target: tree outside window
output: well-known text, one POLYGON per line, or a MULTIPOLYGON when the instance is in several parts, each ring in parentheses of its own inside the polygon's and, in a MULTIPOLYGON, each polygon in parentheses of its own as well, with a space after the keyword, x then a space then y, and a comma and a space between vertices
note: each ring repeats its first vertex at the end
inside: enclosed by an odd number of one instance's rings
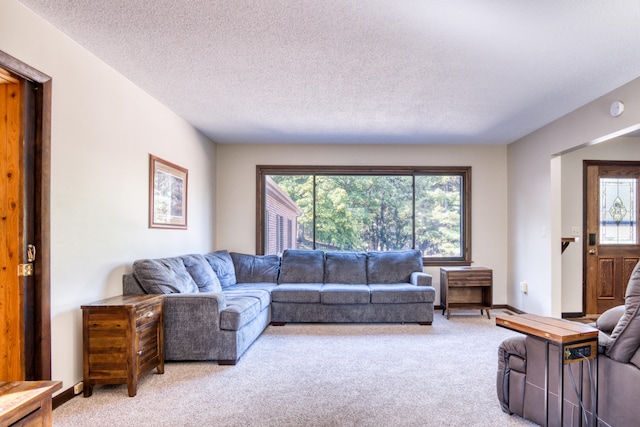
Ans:
MULTIPOLYGON (((468 264, 470 260, 469 220, 470 216, 470 167, 444 168, 414 168, 394 167, 388 168, 300 167, 258 166, 259 199, 258 236, 264 236, 263 218, 269 213, 265 211, 265 183, 277 186, 277 191, 287 196, 287 203, 292 203, 299 209, 295 224, 295 247, 302 249, 318 249, 336 251, 374 251, 418 249, 422 252, 425 264, 468 264)), ((272 253, 273 249, 264 246, 264 239, 258 237, 258 253, 272 253)))

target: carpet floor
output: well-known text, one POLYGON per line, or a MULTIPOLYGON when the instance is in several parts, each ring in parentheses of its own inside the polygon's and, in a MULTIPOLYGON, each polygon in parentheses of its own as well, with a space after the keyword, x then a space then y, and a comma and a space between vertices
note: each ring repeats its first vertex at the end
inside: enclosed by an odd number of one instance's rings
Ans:
POLYGON ((97 385, 91 398, 76 397, 53 411, 53 426, 324 426, 530 426, 534 424, 502 412, 496 394, 497 349, 500 341, 517 333, 495 326, 494 311, 491 319, 469 312, 454 312, 449 320, 437 312, 432 327, 413 324, 290 324, 280 327, 269 326, 235 366, 219 366, 213 362, 166 362, 164 375, 152 373, 140 379, 136 396, 129 399, 125 385, 97 385))

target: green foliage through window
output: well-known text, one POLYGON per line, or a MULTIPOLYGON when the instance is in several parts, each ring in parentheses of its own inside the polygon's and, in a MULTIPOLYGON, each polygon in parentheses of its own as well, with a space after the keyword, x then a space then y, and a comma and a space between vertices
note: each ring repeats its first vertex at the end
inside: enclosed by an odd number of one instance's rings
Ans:
MULTIPOLYGON (((267 201, 265 186, 276 185, 278 194, 289 196, 288 203, 297 206, 299 210, 293 219, 293 247, 300 249, 319 249, 335 251, 354 251, 420 249, 426 263, 468 263, 469 251, 470 168, 362 168, 308 167, 278 167, 258 166, 262 218, 269 218, 267 210, 277 210, 279 201, 267 201)), ((260 235, 263 241, 259 243, 259 253, 275 252, 268 245, 269 225, 259 221, 260 235)))

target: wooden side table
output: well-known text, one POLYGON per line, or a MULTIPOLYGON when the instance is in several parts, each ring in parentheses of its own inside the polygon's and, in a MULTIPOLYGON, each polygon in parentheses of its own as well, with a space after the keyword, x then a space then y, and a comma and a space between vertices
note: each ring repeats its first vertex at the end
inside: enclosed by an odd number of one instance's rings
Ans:
POLYGON ((158 375, 164 373, 164 330, 163 326, 162 295, 121 295, 82 306, 83 314, 83 349, 84 397, 91 397, 93 384, 127 384, 129 397, 136 396, 138 377, 156 367, 158 375))
POLYGON ((493 279, 492 270, 484 267, 441 267, 440 272, 441 303, 443 310, 443 315, 446 313, 448 320, 450 317, 451 310, 472 310, 479 309, 482 315, 484 309, 489 319, 492 306, 492 291, 493 279))
MULTIPOLYGON (((501 316, 496 317, 496 325, 534 337, 545 342, 545 425, 549 425, 549 344, 558 346, 559 355, 563 355, 559 359, 558 394, 560 425, 563 425, 564 399, 564 366, 571 363, 581 362, 580 371, 582 377, 582 361, 588 359, 595 359, 595 379, 594 389, 598 391, 597 380, 597 353, 598 329, 592 327, 585 324, 581 324, 558 319, 529 314, 501 316)), ((582 400, 582 390, 580 390, 580 400, 582 400)), ((596 395, 596 408, 597 406, 597 393, 596 395)))
POLYGON ((62 382, 58 381, 19 381, 17 382, 0 382, 0 426, 52 426, 52 394, 62 388, 62 382))

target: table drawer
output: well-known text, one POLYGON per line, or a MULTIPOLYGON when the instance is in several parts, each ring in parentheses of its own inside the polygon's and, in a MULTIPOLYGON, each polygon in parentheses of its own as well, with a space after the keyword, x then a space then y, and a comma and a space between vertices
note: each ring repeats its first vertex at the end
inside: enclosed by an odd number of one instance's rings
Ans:
POLYGON ((136 327, 139 328, 149 323, 157 322, 159 317, 161 313, 161 302, 151 304, 136 308, 136 327))
POLYGON ((449 286, 492 286, 492 271, 483 271, 481 272, 461 272, 447 273, 447 279, 449 286))

